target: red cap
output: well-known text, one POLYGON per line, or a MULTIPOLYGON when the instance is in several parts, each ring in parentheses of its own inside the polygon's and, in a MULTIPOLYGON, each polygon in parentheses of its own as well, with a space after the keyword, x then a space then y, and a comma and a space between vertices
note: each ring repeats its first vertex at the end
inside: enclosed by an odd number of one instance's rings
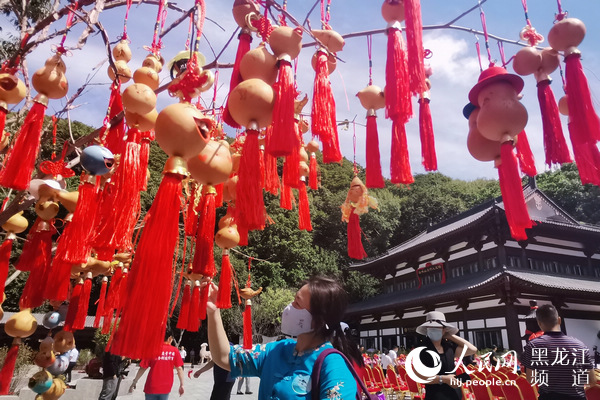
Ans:
POLYGON ((478 82, 471 90, 468 97, 470 102, 475 105, 478 105, 478 96, 481 90, 488 85, 500 81, 506 81, 510 83, 519 94, 524 86, 524 81, 520 76, 513 74, 509 74, 505 68, 496 66, 492 66, 482 72, 479 77, 478 82))

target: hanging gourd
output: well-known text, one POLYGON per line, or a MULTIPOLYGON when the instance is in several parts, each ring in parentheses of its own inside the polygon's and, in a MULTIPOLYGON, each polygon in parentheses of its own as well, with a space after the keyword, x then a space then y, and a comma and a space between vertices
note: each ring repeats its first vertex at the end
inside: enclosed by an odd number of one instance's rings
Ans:
POLYGON ((347 223, 347 241, 348 257, 355 259, 364 259, 367 255, 362 244, 362 231, 359 224, 359 216, 367 213, 369 208, 378 209, 378 205, 377 200, 369 195, 366 187, 356 175, 351 182, 349 190, 345 202, 341 205, 342 215, 342 221, 347 223))

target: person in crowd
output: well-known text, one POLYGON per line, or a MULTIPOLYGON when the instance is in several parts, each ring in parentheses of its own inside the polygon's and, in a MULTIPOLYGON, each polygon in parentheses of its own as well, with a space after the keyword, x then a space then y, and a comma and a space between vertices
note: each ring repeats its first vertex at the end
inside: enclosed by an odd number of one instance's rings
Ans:
POLYGON ((72 379, 72 371, 75 366, 76 366, 79 355, 79 352, 76 347, 72 347, 74 348, 68 351, 68 356, 69 364, 67 369, 65 372, 66 377, 67 381, 65 382, 70 383, 72 379))
MULTIPOLYGON (((179 351, 182 360, 185 364, 186 355, 187 357, 187 352, 184 346, 180 346, 179 351)), ((184 366, 181 367, 184 368, 184 366)))
POLYGON ((490 358, 489 356, 491 366, 495 368, 498 364, 500 360, 499 356, 497 352, 498 348, 495 344, 493 344, 491 350, 490 358))
MULTIPOLYGON (((217 288, 209 279, 204 281, 211 286, 207 310, 208 335, 213 361, 224 369, 231 371, 231 377, 246 376, 260 376, 260 382, 258 399, 263 400, 277 398, 282 400, 302 398, 311 396, 311 373, 316 360, 321 352, 334 346, 344 354, 348 354, 348 343, 341 329, 340 319, 344 314, 347 303, 347 294, 336 280, 325 277, 313 277, 296 292, 294 301, 283 310, 281 332, 297 339, 287 339, 262 345, 256 345, 252 350, 245 350, 240 345, 230 346, 223 325, 219 311, 215 305, 217 288)), ((325 357, 320 375, 318 398, 356 399, 357 390, 354 378, 342 357, 336 353, 325 357)))
MULTIPOLYGON (((470 379, 466 373, 456 377, 451 371, 454 371, 456 367, 454 359, 463 355, 463 350, 465 356, 473 355, 477 352, 477 348, 472 344, 466 340, 456 335, 458 329, 454 326, 446 322, 445 315, 440 312, 433 311, 426 314, 426 322, 420 325, 415 331, 424 336, 424 344, 427 350, 431 350, 439 355, 441 363, 441 368, 439 374, 433 377, 422 377, 429 378, 429 382, 426 386, 425 394, 425 400, 460 400, 462 397, 459 381, 470 379)), ((432 357, 423 350, 420 354, 422 363, 430 368, 434 368, 434 361, 432 357)))
POLYGON ((394 345, 388 353, 388 355, 391 359, 392 360, 392 364, 395 365, 398 355, 398 346, 396 345, 394 345))
MULTIPOLYGON (((347 351, 345 354, 351 362, 353 367, 361 380, 365 381, 366 372, 365 367, 364 358, 363 358, 366 353, 361 352, 361 348, 364 352, 364 346, 359 347, 355 339, 358 335, 356 330, 353 335, 353 330, 350 329, 346 323, 342 322, 342 329, 345 335, 348 342, 347 351)), ((357 390, 360 394, 360 387, 357 381, 357 390)))
POLYGON ((254 393, 250 390, 250 384, 249 377, 245 377, 241 376, 236 380, 238 381, 237 388, 237 394, 239 395, 246 394, 250 394, 254 393), (245 381, 245 392, 242 392, 242 388, 245 381))
POLYGON ((204 366, 194 373, 194 377, 197 378, 203 373, 213 368, 213 376, 214 382, 210 400, 230 400, 231 392, 235 382, 235 379, 231 378, 230 372, 218 366, 211 360, 204 365, 204 366))
POLYGON ((103 385, 98 400, 112 400, 115 396, 117 388, 118 382, 119 369, 121 361, 121 356, 115 355, 107 351, 104 354, 102 362, 103 374, 103 385))
POLYGON ((387 372, 388 366, 393 365, 393 363, 388 351, 387 348, 384 348, 381 357, 381 365, 383 372, 384 376, 387 376, 387 372))
POLYGON ((132 393, 136 388, 137 383, 147 369, 150 369, 144 388, 145 400, 167 400, 172 388, 174 379, 173 374, 173 369, 175 368, 180 382, 179 391, 180 397, 184 392, 184 388, 183 361, 177 348, 171 345, 173 338, 172 334, 168 326, 165 335, 165 341, 162 346, 161 354, 153 359, 141 361, 139 369, 128 392, 132 393))
POLYGON ((193 367, 195 364, 196 357, 196 353, 194 349, 192 348, 190 351, 190 358, 191 366, 193 367))
POLYGON ((539 307, 536 311, 536 318, 539 326, 544 334, 528 342, 525 346, 521 359, 522 366, 526 369, 527 379, 533 384, 538 384, 539 400, 586 400, 584 385, 594 386, 598 384, 594 373, 593 366, 589 350, 580 340, 565 334, 561 331, 561 318, 554 306, 547 304, 539 307))

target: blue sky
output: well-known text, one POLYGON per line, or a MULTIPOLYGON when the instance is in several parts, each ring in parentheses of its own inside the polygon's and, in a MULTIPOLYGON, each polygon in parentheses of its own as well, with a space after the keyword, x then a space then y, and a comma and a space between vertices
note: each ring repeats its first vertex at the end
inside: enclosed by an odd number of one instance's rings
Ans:
MULTIPOLYGON (((473 34, 445 29, 425 32, 424 46, 434 52, 430 62, 433 69, 431 99, 439 171, 451 177, 470 180, 481 177, 496 178, 497 174, 492 164, 475 161, 466 149, 467 123, 460 110, 466 104, 468 91, 477 81, 479 71, 473 34)), ((347 39, 345 49, 337 55, 344 61, 330 77, 336 98, 338 120, 353 120, 356 116, 357 161, 364 166, 365 112, 354 95, 368 84, 368 63, 366 37, 347 39)), ((582 62, 587 75, 596 109, 600 109, 600 52, 597 44, 600 39, 600 27, 594 23, 600 16, 600 3, 595 1, 563 0, 562 5, 569 15, 584 20, 588 30, 585 40, 579 47, 583 55, 582 62)), ((341 34, 384 28, 385 23, 380 14, 381 0, 332 0, 330 25, 341 34)), ((489 32, 508 39, 516 40, 525 23, 521 0, 489 0, 483 5, 489 32)), ((96 127, 100 126, 108 103, 109 81, 104 63, 85 94, 77 103, 79 107, 70 112, 72 118, 96 127)), ((65 59, 70 87, 68 96, 72 95, 88 76, 105 59, 103 43, 98 35, 90 38, 84 49, 74 51, 72 56, 65 59)), ((134 58, 129 64, 132 70, 138 68, 147 53, 142 47, 151 43, 157 6, 144 4, 132 7, 128 27, 134 58)), ((231 15, 231 1, 206 0, 207 17, 216 21, 221 27, 207 20, 203 33, 218 54, 236 26, 231 15)), ((544 171, 541 123, 534 77, 524 77, 525 85, 523 101, 529 112, 529 121, 526 128, 539 171, 544 171)), ((423 22, 425 26, 445 23, 477 4, 477 0, 422 0, 423 22)), ((542 35, 547 36, 557 10, 556 2, 549 0, 528 0, 529 14, 532 24, 542 35)), ((373 36, 373 83, 383 87, 385 80, 386 37, 381 34, 373 36)), ((314 76, 310 63, 314 48, 305 48, 299 56, 298 77, 299 89, 311 95, 314 76)), ((417 117, 406 126, 413 173, 422 173, 417 117)), ((184 48, 187 32, 186 22, 165 37, 164 57, 168 60, 184 48)), ((389 177, 390 124, 380 111, 378 120, 383 172, 389 177)), ((107 29, 112 41, 121 34, 124 6, 102 12, 100 19, 107 29)), ((28 56, 30 76, 51 54, 50 44, 41 46, 28 56)), ((302 21, 312 5, 313 0, 288 0, 289 11, 302 21)), ((352 143, 353 129, 352 124, 349 130, 339 130, 343 156, 351 160, 353 156, 352 143)), ((218 104, 222 103, 227 93, 230 70, 222 69, 219 75, 218 104)), ((479 11, 474 11, 455 24, 481 30, 479 11)), ((236 39, 221 58, 220 62, 233 62, 237 44, 236 39)), ((557 99, 563 95, 560 76, 555 72, 552 86, 557 99)), ((75 43, 83 27, 80 23, 67 38, 67 45, 75 43)), ((163 92, 158 99, 158 110, 175 101, 163 92)), ((214 60, 207 42, 203 41, 200 49, 208 61, 214 60)), ((310 17, 313 28, 318 28, 320 18, 318 6, 310 17)), ((508 43, 505 47, 506 59, 510 58, 520 47, 508 43)), ((496 41, 490 41, 493 59, 500 59, 496 41)), ((51 101, 48 113, 62 108, 61 100, 51 101)), ((186 9, 194 5, 192 0, 177 2, 178 7, 186 9)), ((169 11, 167 25, 180 15, 174 11, 169 11)), ((51 30, 64 27, 64 19, 52 26, 51 30)), ((160 76, 164 83, 169 76, 164 70, 160 76)), ((210 101, 211 91, 203 96, 205 101, 210 101)), ((6 17, 0 17, 0 23, 6 27, 6 17)), ((483 50, 483 36, 479 38, 483 50)), ((253 47, 260 42, 255 38, 253 47)), ((487 65, 487 57, 481 61, 487 65)))

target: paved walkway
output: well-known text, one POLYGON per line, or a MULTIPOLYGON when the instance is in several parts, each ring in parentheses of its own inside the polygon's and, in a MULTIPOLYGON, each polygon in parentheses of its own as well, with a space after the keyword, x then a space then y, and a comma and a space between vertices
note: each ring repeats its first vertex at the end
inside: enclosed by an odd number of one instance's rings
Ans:
MULTIPOLYGON (((184 367, 184 385, 185 393, 181 398, 178 393, 179 385, 179 380, 174 372, 174 382, 172 391, 169 398, 174 400, 177 399, 187 400, 186 399, 209 400, 213 385, 213 376, 212 369, 204 373, 198 378, 188 378, 188 374, 190 370, 190 364, 186 363, 184 367)), ((231 400, 258 400, 258 394, 259 378, 254 377, 250 379, 250 387, 253 394, 249 395, 237 395, 237 380, 232 391, 231 400)), ((137 388, 132 395, 116 397, 119 400, 145 400, 143 389, 148 372, 148 370, 137 384, 137 388)), ((128 378, 133 379, 137 373, 138 365, 131 365, 128 370, 130 371, 128 378)), ((200 367, 196 366, 192 370, 197 371, 200 367)), ((242 390, 245 391, 245 383, 242 390)))

